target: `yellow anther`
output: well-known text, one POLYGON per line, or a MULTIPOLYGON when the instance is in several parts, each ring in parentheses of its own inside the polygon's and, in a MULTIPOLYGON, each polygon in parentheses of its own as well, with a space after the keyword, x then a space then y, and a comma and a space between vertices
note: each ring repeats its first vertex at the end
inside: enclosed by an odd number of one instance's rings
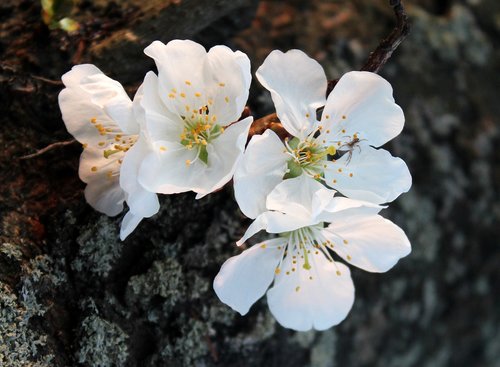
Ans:
POLYGON ((291 269, 293 273, 296 269, 294 268, 293 268, 291 269))
POLYGON ((186 94, 182 92, 181 94, 180 92, 180 96, 183 98, 187 97, 186 96, 186 94))
POLYGON ((346 119, 346 116, 344 115, 342 115, 342 119, 346 119))
POLYGON ((350 173, 349 176, 352 177, 353 177, 353 173, 350 173))
POLYGON ((335 155, 336 153, 336 148, 332 145, 333 146, 329 146, 326 150, 327 154, 331 155, 335 155))
POLYGON ((93 124, 95 124, 97 121, 98 120, 94 117, 90 119, 90 122, 93 124))
POLYGON ((201 97, 201 93, 197 92, 195 94, 196 97, 201 97))
POLYGON ((353 135, 353 139, 358 139, 358 135, 356 133, 354 134, 353 135))
POLYGON ((190 160, 186 160, 185 163, 188 167, 191 163, 191 161, 190 160))
POLYGON ((314 278, 311 276, 309 276, 309 279, 312 280, 314 278))
POLYGON ((343 132, 341 133, 346 133, 346 130, 344 129, 340 130, 343 132))
POLYGON ((297 286, 295 289, 296 292, 299 292, 300 288, 300 286, 297 286))
POLYGON ((87 145, 89 144, 85 143, 83 144, 82 145, 83 149, 87 148, 89 146, 87 145))
POLYGON ((173 87, 171 91, 174 93, 177 93, 177 90, 174 88, 173 87))
POLYGON ((97 168, 98 167, 95 166, 91 167, 91 171, 94 172, 98 171, 97 170, 97 168))
POLYGON ((175 98, 175 94, 171 93, 167 96, 170 98, 175 98))
POLYGON ((220 131, 222 134, 225 130, 223 127, 221 127, 220 131))
POLYGON ((311 117, 310 116, 309 112, 308 114, 307 112, 305 116, 307 117, 305 118, 307 118, 311 117))
POLYGON ((325 118, 328 119, 330 118, 330 115, 326 114, 328 115, 325 115, 325 118))
POLYGON ((219 83, 219 85, 220 87, 224 87, 225 85, 225 83, 221 83, 223 82, 219 83))
POLYGON ((344 239, 343 242, 344 244, 348 244, 348 241, 344 239))
POLYGON ((98 145, 100 146, 104 146, 105 144, 105 142, 99 142, 98 145))
POLYGON ((340 174, 342 172, 342 168, 339 168, 338 171, 340 174))
POLYGON ((338 182, 337 181, 335 178, 333 181, 334 184, 338 182))
POLYGON ((217 118, 216 115, 213 115, 211 119, 212 122, 216 122, 217 118))
POLYGON ((190 106, 189 105, 185 105, 185 107, 186 111, 190 111, 190 106))
POLYGON ((113 172, 111 171, 107 171, 106 174, 107 178, 110 179, 112 178, 113 174, 113 172))
POLYGON ((326 132, 327 133, 329 134, 331 131, 332 130, 327 129, 326 132))
POLYGON ((165 151, 168 149, 164 146, 160 146, 159 150, 160 148, 160 151, 165 151))
POLYGON ((229 97, 226 96, 225 99, 226 103, 229 103, 229 97))
POLYGON ((287 270, 286 275, 289 275, 291 273, 288 271, 287 270))
POLYGON ((353 258, 349 255, 346 256, 346 257, 348 261, 351 261, 352 259, 353 258))
POLYGON ((186 79, 185 84, 190 86, 191 84, 191 83, 188 79, 187 81, 186 79))
POLYGON ((275 270, 275 274, 280 274, 281 271, 279 267, 278 266, 275 270))
POLYGON ((337 269, 336 273, 339 277, 341 274, 342 273, 338 270, 337 269))
POLYGON ((266 244, 263 244, 259 247, 264 249, 268 246, 266 244))

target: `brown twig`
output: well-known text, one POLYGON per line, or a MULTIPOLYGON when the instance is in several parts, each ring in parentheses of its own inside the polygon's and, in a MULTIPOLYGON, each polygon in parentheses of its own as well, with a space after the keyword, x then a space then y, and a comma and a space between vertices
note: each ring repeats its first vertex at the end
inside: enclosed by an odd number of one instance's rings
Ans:
MULTIPOLYGON (((375 51, 371 52, 367 60, 360 70, 378 73, 390 58, 392 54, 403 41, 409 33, 410 29, 410 24, 402 2, 401 0, 389 0, 389 4, 393 9, 397 22, 396 26, 386 38, 381 41, 375 51)), ((250 128, 249 139, 254 135, 262 134, 266 129, 270 128, 269 121, 272 121, 273 125, 272 129, 281 137, 289 135, 282 126, 277 116, 274 113, 255 120, 250 128)), ((330 94, 338 81, 338 79, 328 81, 326 96, 330 94)))
POLYGON ((22 160, 25 160, 37 157, 53 149, 66 146, 71 145, 78 142, 74 139, 66 141, 58 142, 56 142, 51 144, 31 154, 22 156, 18 159, 22 160))

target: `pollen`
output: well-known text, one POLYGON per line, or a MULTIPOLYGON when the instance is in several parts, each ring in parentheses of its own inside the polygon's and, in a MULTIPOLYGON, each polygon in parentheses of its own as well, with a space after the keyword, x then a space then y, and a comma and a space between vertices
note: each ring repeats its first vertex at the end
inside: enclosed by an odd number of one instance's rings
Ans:
POLYGON ((342 115, 342 119, 346 119, 346 116, 344 115, 342 115))
POLYGON ((352 177, 353 177, 353 173, 350 173, 349 176, 352 177))
POLYGON ((338 168, 338 172, 341 173, 342 172, 342 168, 338 168))
POLYGON ((89 144, 85 143, 83 144, 82 145, 83 149, 85 149, 89 146, 87 145, 89 144))
POLYGON ((175 98, 175 94, 171 93, 167 96, 172 99, 175 98))
POLYGON ((226 96, 225 99, 226 103, 229 103, 229 97, 226 96))
POLYGON ((259 247, 264 249, 268 246, 266 244, 263 244, 259 247))
POLYGON ((280 274, 281 271, 279 267, 278 266, 275 270, 275 274, 280 274))
POLYGON ((335 178, 333 181, 334 184, 338 182, 337 181, 335 178))
POLYGON ((330 115, 326 115, 325 118, 328 119, 330 118, 330 115))
POLYGON ((102 147, 103 146, 105 145, 105 142, 99 142, 98 145, 102 147))
POLYGON ((295 289, 296 292, 299 292, 300 290, 300 286, 297 286, 295 289))
POLYGON ((186 166, 190 166, 191 162, 190 160, 186 160, 185 162, 186 166))
POLYGON ((341 130, 343 134, 344 133, 347 131, 344 129, 341 130))
POLYGON ((348 261, 351 261, 352 259, 353 258, 349 255, 346 256, 346 257, 348 261))
POLYGON ((338 270, 337 269, 336 273, 339 277, 341 274, 342 273, 338 270))
POLYGON ((173 88, 170 90, 174 93, 177 93, 177 90, 174 88, 173 88))
POLYGON ((181 94, 180 92, 180 96, 183 98, 187 97, 186 96, 186 94, 182 92, 181 94))
POLYGON ((98 171, 97 170, 97 168, 98 167, 95 166, 91 167, 91 171, 94 172, 98 171))
POLYGON ((192 83, 188 80, 186 80, 185 83, 186 85, 190 86, 191 84, 192 83))
POLYGON ((296 269, 294 268, 290 269, 293 271, 291 272, 295 272, 296 269))
POLYGON ((197 92, 195 94, 196 97, 201 97, 201 93, 197 92))
POLYGON ((161 152, 162 150, 163 152, 167 150, 168 149, 164 146, 162 146, 159 148, 161 152))
POLYGON ((98 120, 94 117, 90 119, 90 122, 93 124, 95 124, 97 121, 98 120))
POLYGON ((343 242, 344 244, 348 244, 348 241, 344 239, 343 242))
POLYGON ((225 85, 226 84, 222 82, 220 83, 219 84, 220 87, 224 87, 225 85))
POLYGON ((308 114, 307 112, 305 116, 307 117, 305 118, 307 118, 311 117, 310 116, 309 112, 308 114))
POLYGON ((185 108, 187 112, 190 111, 190 106, 189 105, 185 105, 185 108))

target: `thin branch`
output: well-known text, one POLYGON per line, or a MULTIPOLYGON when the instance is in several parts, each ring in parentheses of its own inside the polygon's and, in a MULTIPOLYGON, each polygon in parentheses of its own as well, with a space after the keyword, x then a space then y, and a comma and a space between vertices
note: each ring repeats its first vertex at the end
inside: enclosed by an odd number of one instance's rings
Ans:
MULTIPOLYGON (((376 49, 371 53, 363 66, 360 71, 368 71, 378 73, 390 58, 392 54, 403 41, 410 32, 410 24, 402 2, 401 0, 389 0, 389 4, 393 9, 397 22, 396 26, 386 38, 382 40, 376 49)), ((277 116, 275 113, 257 119, 254 121, 250 130, 249 138, 257 134, 262 134, 269 126, 271 120, 273 124, 273 129, 280 137, 288 135, 286 131, 282 126, 277 116)), ((338 81, 338 79, 328 81, 326 95, 329 95, 338 81)))
POLYGON ((56 142, 51 144, 39 150, 34 153, 27 155, 25 155, 18 158, 21 160, 26 160, 37 157, 43 154, 56 148, 67 146, 78 142, 74 139, 66 141, 58 142, 56 142))

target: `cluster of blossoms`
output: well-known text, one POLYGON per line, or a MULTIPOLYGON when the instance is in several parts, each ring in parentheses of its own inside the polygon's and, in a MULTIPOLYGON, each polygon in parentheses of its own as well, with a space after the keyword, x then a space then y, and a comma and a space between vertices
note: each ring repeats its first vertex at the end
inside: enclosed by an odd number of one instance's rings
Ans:
POLYGON ((62 78, 66 88, 60 93, 59 102, 66 128, 83 146, 79 172, 81 179, 86 183, 85 198, 97 210, 111 216, 121 213, 125 201, 129 209, 122 222, 120 236, 123 241, 143 219, 159 211, 158 195, 194 191, 198 199, 222 187, 233 178, 236 199, 242 212, 254 221, 237 244, 241 245, 260 230, 277 235, 267 241, 256 244, 226 261, 214 281, 215 292, 222 301, 244 316, 252 304, 266 293, 270 310, 280 324, 295 330, 326 329, 341 322, 351 309, 354 299, 354 287, 348 267, 337 259, 370 272, 386 272, 411 251, 410 243, 400 228, 377 213, 411 186, 411 176, 405 163, 379 147, 399 134, 404 126, 404 113, 394 101, 390 84, 378 75, 367 72, 351 72, 344 75, 326 99, 327 79, 320 65, 299 50, 273 51, 257 71, 257 78, 271 93, 278 117, 289 136, 282 141, 271 129, 253 137, 245 148, 252 117, 238 121, 248 98, 251 79, 250 62, 245 54, 219 45, 208 51, 193 41, 174 40, 165 45, 155 40, 144 52, 154 59, 159 73, 148 72, 132 101, 118 82, 109 78, 93 65, 77 65, 62 78))

